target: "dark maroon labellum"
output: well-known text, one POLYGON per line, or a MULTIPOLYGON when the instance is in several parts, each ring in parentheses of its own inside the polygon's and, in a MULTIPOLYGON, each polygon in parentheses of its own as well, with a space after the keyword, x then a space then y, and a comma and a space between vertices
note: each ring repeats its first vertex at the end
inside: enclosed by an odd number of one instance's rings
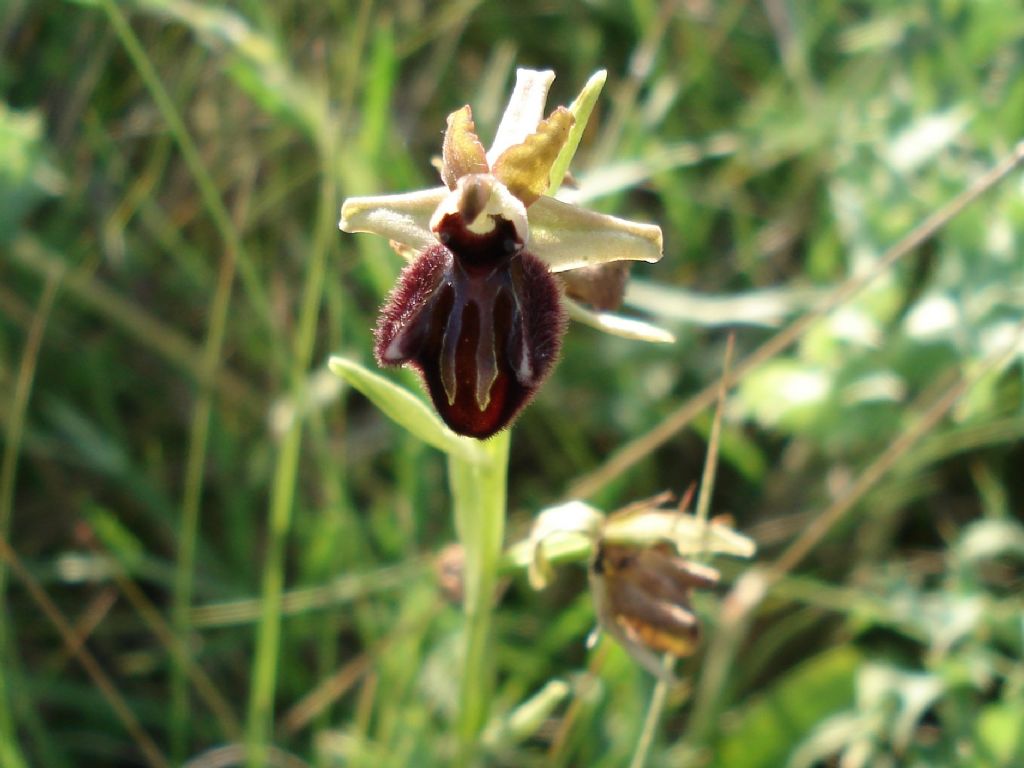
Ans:
POLYGON ((541 261, 520 247, 513 224, 495 216, 495 229, 481 236, 465 228, 459 214, 450 214, 438 225, 439 236, 443 243, 428 247, 401 274, 398 283, 382 308, 376 331, 375 354, 382 366, 410 364, 420 371, 437 412, 455 433, 486 439, 509 424, 533 396, 556 362, 567 321, 555 280, 541 261))

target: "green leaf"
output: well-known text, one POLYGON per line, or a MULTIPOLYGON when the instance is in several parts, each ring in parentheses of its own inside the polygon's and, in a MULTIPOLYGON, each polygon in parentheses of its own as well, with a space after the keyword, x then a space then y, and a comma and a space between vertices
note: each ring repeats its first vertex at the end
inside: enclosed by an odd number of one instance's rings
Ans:
POLYGON ((821 654, 806 661, 781 678, 764 696, 754 700, 740 715, 738 727, 724 738, 716 751, 717 759, 714 765, 732 768, 775 768, 786 764, 786 759, 797 745, 808 735, 815 725, 832 714, 852 707, 854 702, 854 678, 860 662, 859 654, 847 647, 841 647, 821 654))
POLYGON ((133 571, 139 564, 143 563, 146 557, 144 545, 132 530, 124 525, 112 511, 101 506, 97 506, 89 510, 88 517, 91 528, 105 549, 113 553, 124 567, 133 571))
POLYGON ((372 401, 378 409, 400 426, 428 444, 450 455, 472 463, 481 463, 484 459, 484 454, 477 443, 470 438, 461 437, 448 428, 427 404, 408 391, 380 375, 372 372, 356 362, 340 357, 332 357, 329 362, 330 370, 372 401))
POLYGON ((491 752, 499 752, 521 743, 533 737, 572 691, 569 684, 559 679, 554 679, 547 682, 542 689, 503 717, 491 722, 482 737, 484 743, 491 752))
POLYGON ((983 765, 1002 766, 1010 766, 1019 765, 1024 756, 1024 707, 1019 702, 994 704, 984 708, 979 716, 976 724, 977 742, 991 762, 983 765))
POLYGON ((0 102, 0 242, 5 242, 16 233, 21 221, 44 196, 60 193, 63 187, 63 178, 48 162, 45 156, 43 115, 38 111, 18 111, 10 109, 5 102, 0 102))
POLYGON ((830 397, 833 384, 832 377, 828 369, 815 364, 792 359, 774 359, 746 375, 737 389, 736 399, 739 409, 744 416, 755 420, 764 426, 791 432, 805 432, 810 430, 822 415, 830 397))

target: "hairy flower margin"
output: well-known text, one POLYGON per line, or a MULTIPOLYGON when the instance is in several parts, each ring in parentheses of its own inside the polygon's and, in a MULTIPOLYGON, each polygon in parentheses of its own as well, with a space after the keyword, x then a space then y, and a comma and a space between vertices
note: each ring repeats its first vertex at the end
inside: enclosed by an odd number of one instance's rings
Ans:
POLYGON ((587 308, 568 298, 552 274, 587 268, 586 278, 572 282, 573 294, 601 309, 615 303, 605 299, 610 283, 625 281, 621 262, 659 260, 662 254, 661 228, 581 209, 553 198, 566 172, 605 76, 597 72, 570 107, 558 107, 544 119, 545 104, 554 73, 519 69, 516 86, 490 149, 485 151, 476 133, 469 105, 450 114, 442 148, 441 187, 396 195, 350 198, 342 206, 340 228, 347 232, 368 232, 387 237, 397 252, 410 261, 383 307, 376 331, 376 356, 381 365, 410 364, 420 372, 437 411, 455 432, 484 439, 508 425, 529 401, 557 361, 567 315, 614 334, 651 341, 671 342, 671 334, 641 321, 587 308), (603 265, 610 265, 607 279, 602 276, 603 265))

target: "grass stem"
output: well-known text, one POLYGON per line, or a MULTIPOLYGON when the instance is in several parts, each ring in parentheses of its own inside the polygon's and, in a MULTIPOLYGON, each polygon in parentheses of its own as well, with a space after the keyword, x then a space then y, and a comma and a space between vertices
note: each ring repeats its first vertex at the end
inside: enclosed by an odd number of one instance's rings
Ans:
MULTIPOLYGON (((246 735, 249 768, 259 768, 265 764, 273 723, 281 628, 285 551, 293 510, 304 421, 296 417, 289 428, 278 451, 270 501, 267 549, 263 572, 261 615, 257 626, 256 647, 253 663, 246 735)), ((304 402, 306 376, 312 356, 316 334, 316 325, 324 289, 327 257, 335 230, 334 221, 336 208, 334 184, 328 170, 333 168, 333 144, 325 137, 321 149, 324 173, 322 178, 314 241, 306 273, 291 374, 293 400, 297 403, 304 402)))

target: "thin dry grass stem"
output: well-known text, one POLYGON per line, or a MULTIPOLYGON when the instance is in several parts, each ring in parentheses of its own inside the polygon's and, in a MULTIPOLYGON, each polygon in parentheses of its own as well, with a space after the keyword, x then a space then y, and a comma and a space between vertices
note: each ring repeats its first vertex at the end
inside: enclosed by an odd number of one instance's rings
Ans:
POLYGON ((138 36, 134 32, 124 12, 114 0, 100 0, 100 5, 136 71, 149 92, 177 147, 197 189, 203 205, 222 240, 225 249, 236 261, 246 293, 268 335, 275 343, 268 346, 275 363, 284 363, 282 350, 287 348, 282 342, 280 330, 272 321, 272 312, 255 263, 244 246, 239 232, 233 222, 222 197, 192 136, 138 36))
POLYGON ((112 587, 106 587, 96 594, 79 616, 72 626, 75 640, 74 644, 65 648, 51 673, 57 673, 61 671, 67 662, 73 658, 76 650, 83 646, 107 616, 118 600, 118 591, 112 587))
POLYGON ((696 482, 691 482, 681 497, 677 506, 678 511, 681 515, 686 512, 690 505, 696 492, 697 486, 696 482))
POLYGON ((279 731, 286 736, 292 736, 310 724, 313 720, 358 683, 371 667, 371 655, 363 653, 350 661, 323 680, 313 689, 292 706, 280 719, 279 731))
MULTIPOLYGON (((211 749, 194 757, 183 764, 182 768, 228 768, 241 765, 245 762, 247 754, 247 747, 242 744, 229 744, 211 749)), ((298 757, 274 746, 266 746, 264 756, 266 764, 269 768, 310 768, 310 764, 298 757)))
POLYGON ((354 735, 358 738, 368 738, 374 712, 377 708, 377 703, 380 675, 372 668, 364 678, 356 698, 355 716, 352 718, 354 735))
POLYGON ((19 325, 27 331, 31 325, 34 313, 28 303, 24 301, 21 295, 4 285, 0 285, 0 313, 13 323, 19 325))
POLYGON ((75 630, 36 578, 30 573, 9 543, 6 536, 0 536, 0 558, 23 585, 40 610, 58 631, 66 648, 75 656, 139 748, 146 764, 158 768, 166 768, 170 764, 155 742, 145 730, 109 676, 86 646, 77 644, 75 630))
POLYGON ((598 141, 591 154, 593 167, 598 167, 608 162, 620 144, 625 127, 635 113, 642 88, 649 84, 651 73, 665 37, 670 28, 670 23, 678 11, 680 0, 663 0, 656 15, 644 31, 644 35, 631 55, 628 75, 611 94, 612 106, 611 112, 603 122, 605 126, 598 141))
MULTIPOLYGON (((812 325, 833 309, 850 299, 870 283, 933 236, 980 197, 1001 181, 1024 161, 1024 140, 1011 153, 952 200, 929 216, 884 254, 875 267, 861 276, 851 277, 826 297, 820 306, 810 311, 779 332, 742 360, 729 376, 723 376, 724 386, 730 388, 749 372, 789 347, 803 336, 812 325)), ((713 402, 722 383, 716 382, 710 384, 683 404, 647 433, 628 443, 610 456, 604 464, 579 478, 569 489, 567 498, 582 499, 590 497, 652 453, 688 425, 693 418, 713 402)))
MULTIPOLYGON (((40 299, 29 326, 16 380, 4 437, 4 449, 0 474, 0 534, 7 536, 13 512, 17 466, 28 403, 31 393, 39 354, 46 328, 61 282, 60 275, 49 274, 46 279, 40 299)), ((5 574, 0 567, 0 603, 2 603, 5 583, 5 574)))
MULTIPOLYGON (((215 391, 213 385, 221 366, 237 264, 237 253, 227 243, 220 260, 201 360, 201 381, 193 407, 189 436, 179 524, 178 551, 172 601, 172 621, 177 638, 171 677, 171 740, 173 757, 183 755, 188 736, 190 713, 187 682, 195 668, 188 639, 192 631, 190 611, 194 586, 195 555, 200 524, 210 426, 213 413, 215 391)), ((235 218, 241 219, 252 192, 252 179, 250 175, 236 203, 235 218)), ((222 699, 215 700, 223 724, 234 718, 222 699)), ((213 686, 204 686, 207 695, 217 692, 213 686)))
POLYGON ((380 657, 392 643, 398 639, 423 632, 436 618, 444 606, 439 603, 426 616, 422 622, 407 622, 397 627, 392 634, 368 651, 361 654, 344 665, 322 681, 289 709, 280 719, 277 726, 277 732, 286 736, 292 736, 311 724, 313 720, 325 711, 361 680, 373 678, 373 660, 380 657))
POLYGON ((93 551, 106 556, 109 560, 112 576, 118 589, 162 646, 166 649, 174 661, 182 666, 188 679, 193 683, 197 694, 217 720, 226 739, 237 740, 241 738, 242 731, 240 723, 231 706, 205 672, 186 650, 160 611, 146 596, 139 586, 127 574, 111 553, 102 547, 90 531, 88 542, 93 551))
MULTIPOLYGON (((423 576, 430 566, 430 558, 425 556, 412 559, 401 565, 389 566, 366 573, 354 573, 338 577, 323 585, 290 590, 282 595, 281 616, 302 614, 352 602, 360 598, 398 589, 423 576)), ((193 626, 207 628, 231 626, 252 623, 260 617, 263 603, 259 598, 244 598, 228 601, 196 606, 191 609, 191 619, 193 626)))
POLYGON ((828 533, 891 469, 905 455, 950 411, 963 394, 983 377, 1007 362, 1016 354, 1021 336, 1024 332, 1024 324, 1021 324, 1009 349, 988 361, 969 378, 959 377, 926 407, 915 424, 897 437, 857 478, 845 493, 810 523, 773 564, 767 576, 769 587, 795 568, 825 537, 828 533))
MULTIPOLYGON (((713 418, 695 513, 695 517, 703 523, 707 522, 716 475, 721 431, 721 425, 727 393, 726 381, 729 375, 735 346, 735 333, 729 333, 717 395, 717 402, 713 418)), ((676 659, 670 654, 665 654, 662 663, 665 674, 659 677, 652 694, 639 739, 629 768, 643 768, 647 761, 667 699, 673 669, 676 659)), ((705 532, 705 545, 697 555, 696 560, 705 560, 707 536, 705 532)), ((684 503, 692 495, 692 486, 684 496, 684 503)), ((680 510, 686 508, 681 501, 680 510)))
MULTIPOLYGON (((286 577, 287 543, 291 531, 293 512, 299 501, 299 473, 305 425, 301 420, 295 420, 284 435, 276 454, 267 513, 268 536, 261 589, 263 611, 257 626, 246 727, 246 741, 250 749, 248 764, 253 768, 265 765, 267 745, 273 729, 275 693, 277 689, 282 630, 281 605, 286 577)), ((290 389, 296 402, 301 402, 305 397, 306 378, 312 358, 327 272, 327 258, 334 233, 337 207, 334 182, 328 172, 321 174, 313 240, 305 272, 289 371, 290 389)), ((326 132, 319 136, 319 150, 322 169, 333 168, 337 149, 332 136, 326 132)))
MULTIPOLYGON (((15 490, 18 464, 28 405, 31 395, 40 351, 50 316, 58 294, 61 281, 59 276, 47 275, 38 304, 29 324, 11 399, 4 432, 4 447, 0 471, 0 536, 6 538, 9 534, 14 511, 15 490)), ((0 673, 0 738, 15 742, 15 723, 9 704, 14 700, 8 688, 8 676, 0 673)), ((6 568, 0 562, 0 616, 7 613, 6 597, 7 581, 6 568)), ((10 629, 0 621, 0 653, 6 652, 10 629)), ((15 745, 10 752, 12 758, 20 762, 15 745)), ((0 666, 6 662, 6 658, 0 658, 0 666)))
POLYGON ((213 384, 220 366, 237 259, 229 247, 222 255, 214 294, 211 304, 209 325, 202 356, 202 380, 192 414, 182 496, 178 554, 172 610, 172 619, 178 634, 171 690, 174 753, 184 750, 190 716, 186 680, 193 665, 187 638, 191 631, 189 612, 193 593, 195 551, 200 523, 209 433, 214 403, 213 384))
POLYGON ((722 372, 719 382, 716 407, 708 443, 707 453, 703 469, 700 494, 698 498, 695 515, 699 521, 706 523, 710 507, 711 498, 717 472, 718 455, 721 432, 721 425, 727 392, 726 381, 730 371, 735 347, 735 333, 730 333, 727 340, 722 372))

